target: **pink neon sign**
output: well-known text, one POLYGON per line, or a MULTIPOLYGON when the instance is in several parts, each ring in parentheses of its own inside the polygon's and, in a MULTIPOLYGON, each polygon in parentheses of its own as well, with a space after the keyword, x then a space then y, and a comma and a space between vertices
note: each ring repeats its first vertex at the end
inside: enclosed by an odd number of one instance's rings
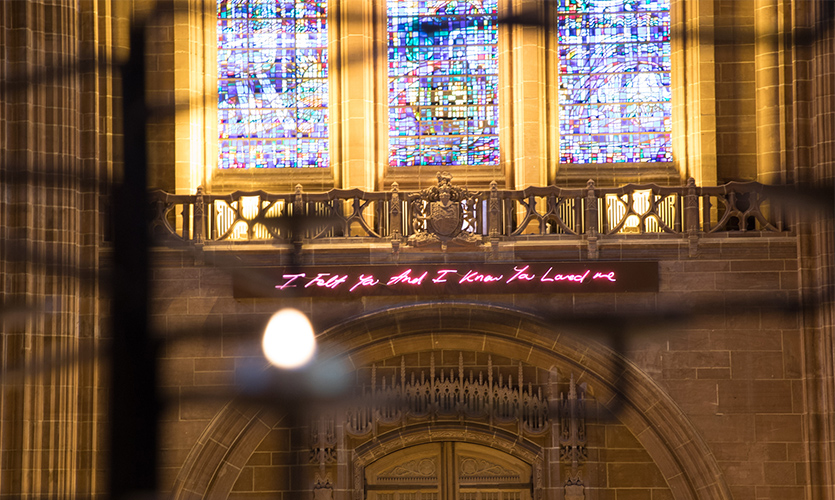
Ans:
POLYGON ((235 297, 274 297, 339 295, 354 296, 399 294, 404 295, 427 295, 521 293, 581 293, 658 291, 658 263, 648 262, 532 263, 464 265, 430 265, 313 267, 291 270, 283 268, 252 269, 261 280, 235 279, 235 297))

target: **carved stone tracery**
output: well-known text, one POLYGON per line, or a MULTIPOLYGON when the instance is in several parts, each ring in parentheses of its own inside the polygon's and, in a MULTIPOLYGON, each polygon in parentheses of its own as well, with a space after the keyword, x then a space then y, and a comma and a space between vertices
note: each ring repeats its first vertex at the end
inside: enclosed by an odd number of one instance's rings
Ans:
MULTIPOLYGON (((414 372, 406 375, 405 358, 401 358, 400 372, 378 380, 376 366, 372 365, 371 391, 361 398, 366 404, 347 410, 344 429, 348 435, 356 437, 378 436, 378 425, 408 424, 414 421, 434 422, 439 419, 483 418, 489 425, 515 423, 520 431, 532 435, 542 435, 550 429, 552 433, 557 433, 560 461, 566 467, 563 484, 563 494, 567 500, 584 500, 583 466, 587 459, 585 421, 585 384, 578 385, 571 374, 567 394, 556 395, 551 388, 544 398, 540 389, 524 383, 521 363, 516 381, 500 372, 494 375, 492 357, 488 357, 487 376, 484 372, 464 374, 463 354, 459 354, 459 370, 435 370, 434 356, 430 356, 429 378, 422 371, 419 380, 414 372), (548 418, 549 398, 555 399, 557 414, 548 418)), ((336 438, 334 416, 322 416, 311 424, 311 463, 318 462, 320 470, 314 485, 314 500, 332 499, 333 486, 324 466, 336 463, 336 438)), ((516 472, 480 456, 459 455, 457 460, 458 480, 460 484, 476 484, 488 482, 516 483, 524 479, 516 472)), ((423 457, 400 463, 375 475, 379 484, 429 484, 438 481, 438 465, 433 458, 423 457)), ((524 458, 531 465, 530 476, 533 499, 542 499, 542 456, 539 452, 524 458)), ((433 441, 467 442, 467 428, 443 428, 431 431, 433 441)), ((377 443, 383 456, 414 440, 415 435, 402 435, 399 439, 377 443)), ((356 490, 364 486, 363 465, 359 459, 353 463, 354 500, 363 498, 356 490)), ((496 439, 490 446, 508 453, 520 453, 512 443, 496 439)), ((556 372, 551 372, 552 384, 556 382, 556 372)))
POLYGON ((560 458, 562 462, 568 465, 565 484, 565 500, 584 500, 584 483, 582 477, 582 466, 587 458, 585 423, 585 383, 578 387, 572 374, 570 378, 568 396, 562 395, 560 402, 560 458))
POLYGON ((332 415, 322 415, 320 418, 312 422, 310 428, 310 441, 311 445, 310 456, 310 462, 322 465, 336 463, 336 442, 335 423, 332 415))
POLYGON ((465 483, 470 482, 500 481, 507 482, 517 482, 521 479, 518 472, 507 468, 499 464, 484 459, 480 457, 462 456, 459 456, 458 471, 459 469, 459 482, 465 483))
POLYGON ((416 482, 437 481, 437 465, 434 458, 422 458, 399 464, 391 468, 380 473, 376 478, 381 482, 416 482))
POLYGON ((318 470, 313 486, 313 500, 332 500, 334 488, 330 475, 327 471, 327 465, 337 463, 335 421, 332 415, 324 414, 310 424, 310 463, 318 463, 318 470))
POLYGON ((492 359, 488 358, 487 375, 480 371, 477 376, 471 371, 465 375, 463 357, 459 357, 459 370, 440 370, 436 373, 433 356, 431 360, 429 378, 421 371, 419 378, 413 371, 407 378, 405 360, 401 360, 400 379, 393 375, 390 379, 381 376, 381 387, 377 386, 376 366, 372 368, 371 392, 362 395, 366 404, 349 409, 347 413, 346 432, 356 438, 374 433, 377 425, 395 425, 430 418, 467 417, 487 420, 492 424, 518 424, 519 430, 530 435, 539 435, 547 432, 549 425, 547 400, 542 394, 541 388, 535 388, 529 383, 525 388, 521 364, 515 383, 511 375, 505 380, 501 372, 494 378, 492 359))
POLYGON ((323 476, 317 475, 313 488, 313 500, 332 500, 334 492, 333 484, 330 476, 328 475, 323 476))
POLYGON ((353 462, 353 500, 362 500, 365 487, 364 489, 364 474, 365 468, 355 456, 353 462))

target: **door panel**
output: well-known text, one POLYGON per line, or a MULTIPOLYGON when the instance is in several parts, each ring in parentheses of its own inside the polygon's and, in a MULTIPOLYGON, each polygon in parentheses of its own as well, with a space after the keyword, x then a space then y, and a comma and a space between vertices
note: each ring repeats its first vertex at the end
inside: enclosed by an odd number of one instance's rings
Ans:
POLYGON ((366 469, 367 500, 530 500, 531 482, 531 465, 506 453, 489 447, 467 443, 441 442, 410 447, 390 454, 369 465, 366 469))

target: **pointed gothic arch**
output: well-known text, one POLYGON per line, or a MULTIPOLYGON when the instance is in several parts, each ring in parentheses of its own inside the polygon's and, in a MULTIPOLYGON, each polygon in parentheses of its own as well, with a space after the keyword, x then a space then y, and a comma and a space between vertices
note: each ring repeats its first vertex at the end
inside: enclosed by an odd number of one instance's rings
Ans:
MULTIPOLYGON (((617 409, 619 419, 634 435, 650 455, 677 500, 713 499, 730 500, 730 491, 712 454, 697 430, 669 395, 659 385, 632 363, 598 342, 562 332, 542 319, 516 309, 482 304, 450 302, 407 305, 353 318, 330 328, 319 336, 322 358, 343 357, 354 369, 403 354, 437 349, 472 350, 474 345, 480 345, 483 352, 499 354, 549 371, 558 365, 569 368, 595 384, 597 400, 605 407, 617 409)), ((217 414, 201 436, 175 481, 172 499, 226 498, 250 455, 280 417, 259 409, 240 409, 233 400, 217 414)))

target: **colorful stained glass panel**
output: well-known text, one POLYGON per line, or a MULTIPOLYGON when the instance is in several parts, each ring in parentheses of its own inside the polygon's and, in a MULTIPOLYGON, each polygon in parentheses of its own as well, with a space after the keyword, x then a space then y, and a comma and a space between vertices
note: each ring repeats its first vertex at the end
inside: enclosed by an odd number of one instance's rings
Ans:
POLYGON ((592 13, 623 12, 638 12, 669 11, 669 0, 560 0, 560 11, 568 13, 581 13, 585 14, 592 13))
POLYGON ((669 0, 558 0, 560 71, 560 162, 566 163, 639 162, 672 162, 671 140, 670 39, 669 0))
POLYGON ((218 63, 219 169, 324 167, 328 165, 327 0, 218 0, 218 63))
POLYGON ((497 106, 498 75, 497 26, 498 0, 388 0, 388 46, 390 166, 447 165, 495 165, 499 164, 497 106))

